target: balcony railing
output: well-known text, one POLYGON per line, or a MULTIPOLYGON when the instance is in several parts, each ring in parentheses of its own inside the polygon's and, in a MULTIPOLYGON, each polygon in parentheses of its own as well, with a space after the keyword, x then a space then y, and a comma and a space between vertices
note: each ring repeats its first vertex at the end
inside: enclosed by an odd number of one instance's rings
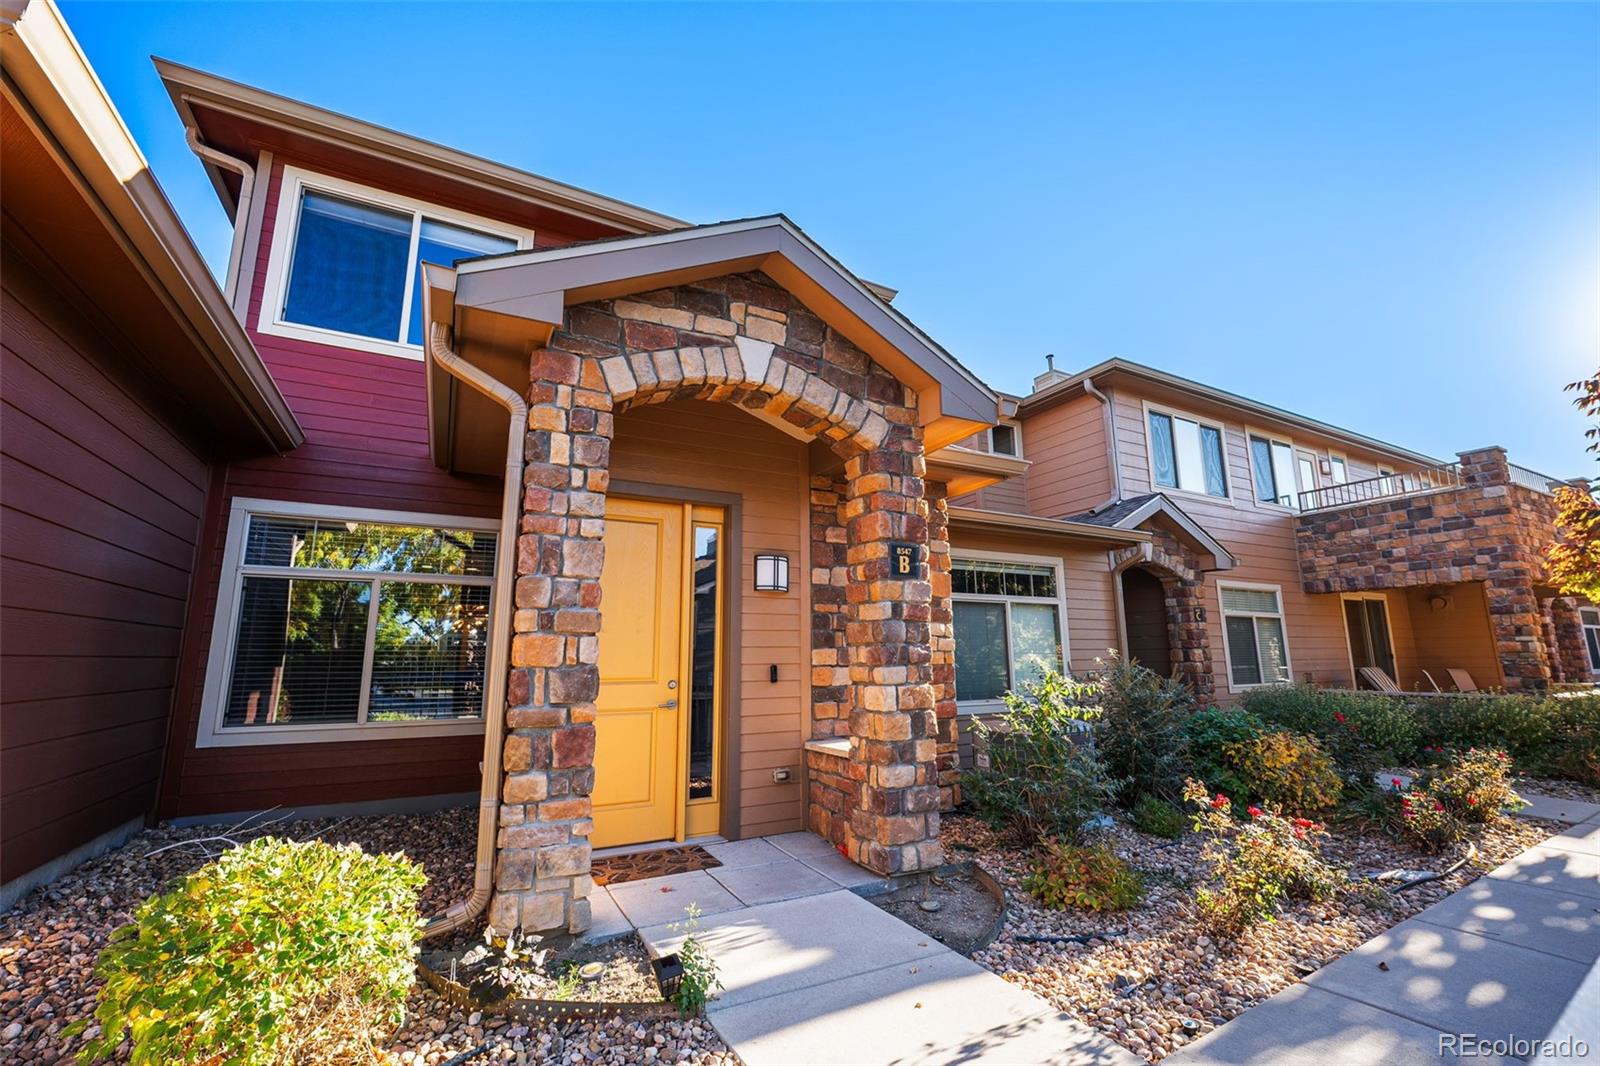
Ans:
POLYGON ((1372 502, 1458 487, 1463 483, 1459 463, 1448 463, 1313 489, 1299 494, 1298 501, 1300 511, 1311 511, 1372 502))
POLYGON ((1512 483, 1549 495, 1553 495, 1555 487, 1565 483, 1561 479, 1553 478, 1528 468, 1510 462, 1509 466, 1512 483))

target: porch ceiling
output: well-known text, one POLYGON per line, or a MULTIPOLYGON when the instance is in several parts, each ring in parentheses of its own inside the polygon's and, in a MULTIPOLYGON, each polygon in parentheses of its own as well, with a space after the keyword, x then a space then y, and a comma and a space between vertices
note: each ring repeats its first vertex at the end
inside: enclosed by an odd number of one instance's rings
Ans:
MULTIPOLYGON (((856 278, 782 215, 463 261, 454 269, 428 268, 432 320, 451 325, 459 354, 518 389, 527 382, 527 352, 546 343, 562 322, 565 306, 759 269, 789 291, 819 317, 917 392, 927 449, 939 449, 997 421, 1000 397, 890 305, 875 289, 856 278)), ((429 382, 432 450, 437 463, 458 471, 498 470, 503 421, 483 398, 462 392, 448 375, 433 367, 429 382)))

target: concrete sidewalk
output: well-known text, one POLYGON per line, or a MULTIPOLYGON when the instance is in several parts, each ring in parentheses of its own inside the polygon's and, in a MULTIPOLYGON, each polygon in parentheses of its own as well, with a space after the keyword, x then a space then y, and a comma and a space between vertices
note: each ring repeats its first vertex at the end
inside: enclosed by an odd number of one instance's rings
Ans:
POLYGON ((1076 1066, 1134 1066, 1143 1061, 1110 1040, 871 904, 862 896, 887 886, 883 879, 845 860, 825 841, 809 833, 791 834, 705 846, 723 865, 712 869, 624 883, 596 893, 594 936, 636 927, 650 950, 657 955, 677 950, 686 906, 694 903, 702 913, 697 936, 717 962, 724 990, 708 1004, 708 1019, 747 1066, 989 1063, 1076 1066))
MULTIPOLYGON (((1176 1066, 1295 1066, 1369 1066, 1436 1062, 1456 1056, 1440 1036, 1474 1034, 1479 1041, 1589 1038, 1600 1015, 1600 983, 1592 978, 1600 955, 1600 807, 1538 798, 1530 813, 1578 822, 1221 1027, 1166 1060, 1176 1066)), ((1600 1062, 1600 1046, 1590 1040, 1589 1058, 1569 1061, 1600 1062)), ((1517 1060, 1475 1055, 1475 1062, 1517 1060)))

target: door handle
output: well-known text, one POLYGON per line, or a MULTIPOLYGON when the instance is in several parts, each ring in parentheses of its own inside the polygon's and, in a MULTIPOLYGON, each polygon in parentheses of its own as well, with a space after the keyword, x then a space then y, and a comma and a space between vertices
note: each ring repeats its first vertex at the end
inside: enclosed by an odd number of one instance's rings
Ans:
POLYGON ((658 708, 671 709, 678 707, 678 700, 675 698, 671 698, 664 702, 658 704, 658 708))

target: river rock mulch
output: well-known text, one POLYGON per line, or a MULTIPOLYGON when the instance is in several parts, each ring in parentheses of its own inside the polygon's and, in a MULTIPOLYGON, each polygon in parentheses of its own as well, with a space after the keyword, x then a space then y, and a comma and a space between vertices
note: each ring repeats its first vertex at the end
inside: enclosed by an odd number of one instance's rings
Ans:
MULTIPOLYGON (((24 898, 15 908, 0 915, 0 1061, 22 1063, 72 1062, 81 1041, 60 1036, 65 1025, 91 1012, 99 982, 93 976, 94 963, 110 932, 130 919, 138 904, 174 879, 203 865, 209 858, 196 842, 151 856, 155 849, 216 834, 220 827, 160 828, 144 831, 122 847, 85 864, 24 898)), ((539 1026, 453 1009, 420 982, 408 999, 408 1021, 389 1046, 393 1060, 408 1066, 435 1066, 459 1054, 488 1045, 472 1062, 607 1064, 691 1063, 695 1066, 735 1066, 738 1061, 704 1019, 642 1023, 617 1019, 539 1026)), ((402 851, 423 865, 430 878, 421 898, 421 913, 433 913, 470 892, 477 812, 469 808, 418 815, 287 821, 270 826, 270 833, 302 840, 316 834, 334 843, 356 842, 370 852, 402 851)), ((126 1059, 126 1043, 117 1060, 126 1059)))
MULTIPOLYGON (((1020 885, 1029 868, 1029 851, 1006 843, 971 815, 952 815, 942 821, 941 836, 952 859, 974 858, 1006 886, 1010 902, 1004 933, 973 958, 1006 979, 1037 994, 1103 1032, 1135 1053, 1155 1062, 1221 1024, 1559 830, 1555 824, 1504 818, 1474 834, 1479 858, 1447 878, 1397 894, 1375 889, 1355 890, 1326 903, 1293 903, 1273 922, 1251 930, 1233 944, 1220 944, 1202 932, 1191 901, 1192 881, 1204 874, 1200 865, 1202 838, 1190 832, 1175 842, 1148 836, 1119 823, 1101 831, 1101 838, 1143 874, 1147 888, 1140 906, 1124 914, 1043 910, 1020 885), (1019 937, 1107 934, 1081 943, 1027 942, 1019 937)), ((1334 827, 1324 856, 1339 866, 1356 871, 1444 869, 1461 854, 1425 855, 1380 833, 1334 827)))

